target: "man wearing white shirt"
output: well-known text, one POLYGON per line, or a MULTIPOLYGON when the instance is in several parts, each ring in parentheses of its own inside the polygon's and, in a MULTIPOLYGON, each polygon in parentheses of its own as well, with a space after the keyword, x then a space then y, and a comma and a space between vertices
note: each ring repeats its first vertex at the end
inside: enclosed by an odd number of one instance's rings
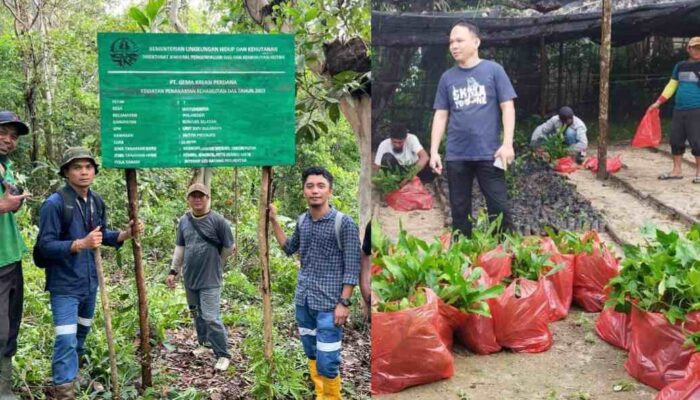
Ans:
POLYGON ((411 134, 404 128, 399 128, 392 131, 389 138, 381 142, 377 150, 375 161, 375 170, 382 168, 387 168, 393 170, 398 170, 403 172, 414 165, 418 165, 420 171, 418 175, 424 183, 431 180, 433 176, 431 171, 427 167, 429 158, 427 154, 416 135, 411 134))
POLYGON ((565 142, 569 147, 569 151, 577 157, 577 162, 581 163, 586 153, 588 143, 587 136, 587 129, 585 124, 582 120, 575 116, 573 111, 569 106, 564 106, 559 110, 558 115, 552 117, 534 130, 531 139, 531 144, 534 148, 540 145, 549 137, 563 130, 563 138, 565 142))

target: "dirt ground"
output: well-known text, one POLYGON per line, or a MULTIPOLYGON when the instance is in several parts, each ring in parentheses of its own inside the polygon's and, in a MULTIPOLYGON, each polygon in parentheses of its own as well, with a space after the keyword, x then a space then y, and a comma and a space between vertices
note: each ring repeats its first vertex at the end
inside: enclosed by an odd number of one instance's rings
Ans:
MULTIPOLYGON (((477 356, 460 347, 455 347, 455 373, 451 379, 408 389, 396 394, 376 397, 384 399, 457 399, 461 400, 532 399, 556 400, 561 399, 639 400, 652 399, 657 391, 637 382, 626 373, 623 366, 626 359, 626 352, 617 349, 600 340, 593 330, 597 314, 589 314, 573 308, 566 319, 549 325, 554 337, 554 345, 549 351, 538 354, 519 354, 503 352, 487 356, 477 356)), ((591 171, 581 170, 567 177, 590 202, 602 213, 614 234, 626 242, 641 243, 640 229, 645 222, 651 222, 663 229, 686 230, 688 224, 615 183, 598 181, 591 171)), ((644 195, 651 195, 660 201, 693 217, 700 217, 700 186, 690 183, 694 172, 688 162, 684 166, 684 180, 660 181, 655 177, 671 167, 671 160, 663 153, 617 146, 609 149, 611 155, 620 154, 625 168, 617 174, 618 178, 628 183, 644 195)), ((413 234, 425 239, 431 239, 444 231, 444 213, 438 202, 433 210, 401 213, 386 207, 377 207, 375 217, 388 237, 396 237, 401 219, 404 228, 413 234)), ((603 235, 604 240, 612 240, 611 236, 603 235)), ((693 161, 691 157, 685 156, 686 160, 693 161)))

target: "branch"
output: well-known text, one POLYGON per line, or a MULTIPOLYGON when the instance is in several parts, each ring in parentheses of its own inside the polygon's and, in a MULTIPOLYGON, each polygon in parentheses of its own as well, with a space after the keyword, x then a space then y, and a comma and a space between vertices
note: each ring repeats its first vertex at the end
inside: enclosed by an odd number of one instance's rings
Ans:
POLYGON ((186 33, 187 31, 179 19, 178 14, 179 9, 180 5, 180 0, 172 0, 169 11, 169 19, 172 26, 180 33, 186 33))
MULTIPOLYGON (((8 10, 12 15, 16 23, 19 23, 24 29, 24 31, 27 31, 28 29, 26 24, 18 15, 19 8, 15 0, 14 5, 14 9, 8 0, 3 0, 3 3, 8 10)), ((19 34, 15 28, 16 37, 20 35, 19 34)))

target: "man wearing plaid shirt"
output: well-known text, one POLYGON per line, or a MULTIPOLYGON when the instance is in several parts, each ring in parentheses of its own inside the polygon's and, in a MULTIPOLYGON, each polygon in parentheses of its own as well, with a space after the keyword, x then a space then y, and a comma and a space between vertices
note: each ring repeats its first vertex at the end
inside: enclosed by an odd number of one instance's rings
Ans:
POLYGON ((349 216, 341 214, 328 204, 332 191, 333 177, 325 168, 312 167, 305 170, 302 175, 303 191, 310 209, 299 217, 294 234, 288 239, 278 222, 275 207, 270 206, 270 217, 276 239, 287 255, 291 255, 299 251, 301 262, 295 297, 297 323, 305 353, 309 359, 309 367, 317 399, 340 399, 341 383, 339 372, 341 360, 342 328, 349 314, 350 300, 354 286, 358 284, 360 271, 360 244, 358 227, 349 216))

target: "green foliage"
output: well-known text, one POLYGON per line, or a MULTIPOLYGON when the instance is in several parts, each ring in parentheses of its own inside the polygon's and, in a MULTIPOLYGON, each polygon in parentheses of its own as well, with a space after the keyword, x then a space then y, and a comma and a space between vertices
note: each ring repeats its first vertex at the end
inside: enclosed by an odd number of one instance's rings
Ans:
POLYGON ((417 164, 415 164, 403 171, 396 169, 382 168, 372 176, 372 182, 377 189, 384 195, 400 188, 402 183, 404 183, 410 180, 418 174, 419 168, 417 164))
POLYGON ((390 255, 383 256, 376 264, 384 266, 382 272, 373 278, 372 286, 381 301, 377 311, 392 311, 418 305, 425 302, 420 287, 429 287, 444 301, 466 313, 474 313, 490 317, 488 306, 484 300, 498 296, 503 290, 503 286, 499 285, 487 288, 477 282, 483 272, 481 268, 470 268, 471 261, 462 251, 459 242, 468 240, 462 237, 450 249, 445 249, 443 243, 439 240, 429 243, 412 236, 401 230, 397 242, 389 252, 390 255))
POLYGON ((646 246, 634 246, 628 245, 623 247, 625 256, 622 262, 622 269, 619 275, 611 280, 609 284, 612 290, 607 305, 613 305, 619 310, 628 310, 633 300, 640 309, 655 312, 662 312, 671 323, 684 319, 689 312, 700 310, 700 226, 695 225, 684 235, 674 231, 666 232, 647 224, 643 232, 647 241, 646 246))
POLYGON ((564 139, 564 132, 567 128, 566 125, 562 125, 562 127, 554 134, 546 136, 542 145, 542 149, 547 153, 551 162, 552 162, 568 155, 569 153, 568 146, 564 139))
POLYGON ((166 21, 159 17, 160 14, 165 4, 165 0, 148 0, 148 2, 142 10, 134 6, 128 9, 128 16, 137 23, 140 29, 144 32, 152 32, 160 25, 165 23, 166 21))
POLYGON ((531 236, 523 236, 514 232, 513 234, 505 234, 506 238, 504 245, 505 250, 513 254, 512 275, 515 278, 519 277, 531 280, 537 280, 541 277, 551 275, 559 271, 565 265, 561 264, 555 265, 551 258, 551 254, 543 251, 540 244, 541 240, 539 237, 531 236))

